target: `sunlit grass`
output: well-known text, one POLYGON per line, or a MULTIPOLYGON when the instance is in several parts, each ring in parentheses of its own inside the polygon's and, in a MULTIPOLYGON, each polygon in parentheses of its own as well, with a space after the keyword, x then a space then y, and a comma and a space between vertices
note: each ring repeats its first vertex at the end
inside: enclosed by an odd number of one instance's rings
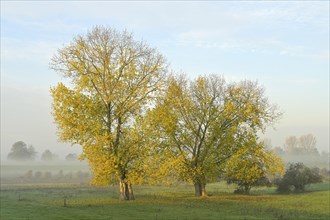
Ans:
POLYGON ((184 184, 169 187, 159 186, 135 186, 136 201, 119 201, 117 186, 99 187, 72 185, 45 185, 37 187, 32 185, 24 186, 7 186, 1 190, 1 219, 9 220, 14 219, 135 219, 200 219, 321 219, 329 219, 330 214, 329 207, 330 203, 328 183, 322 183, 313 185, 307 188, 313 191, 300 194, 280 195, 275 193, 275 188, 262 188, 253 190, 251 195, 240 195, 232 194, 235 187, 224 183, 208 184, 209 197, 199 198, 193 196, 193 186, 184 184), (64 197, 66 201, 66 207, 64 207, 64 197))

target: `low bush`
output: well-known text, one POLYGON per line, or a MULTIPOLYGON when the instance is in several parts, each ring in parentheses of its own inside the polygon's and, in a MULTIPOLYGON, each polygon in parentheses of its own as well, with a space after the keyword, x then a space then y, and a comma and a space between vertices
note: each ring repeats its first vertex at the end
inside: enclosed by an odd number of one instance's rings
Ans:
POLYGON ((313 183, 317 183, 322 182, 322 177, 320 174, 320 170, 317 168, 310 168, 306 167, 303 163, 291 163, 293 164, 289 164, 289 166, 286 171, 285 175, 280 179, 276 181, 277 187, 278 185, 277 191, 281 193, 286 193, 293 192, 297 193, 304 192, 305 190, 305 186, 313 183))

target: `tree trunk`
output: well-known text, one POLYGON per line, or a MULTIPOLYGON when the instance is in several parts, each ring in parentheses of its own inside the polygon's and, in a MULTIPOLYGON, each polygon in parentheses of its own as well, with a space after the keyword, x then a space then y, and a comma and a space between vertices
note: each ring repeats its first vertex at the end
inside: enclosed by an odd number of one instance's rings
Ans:
POLYGON ((134 196, 132 184, 129 184, 129 200, 135 200, 135 197, 134 196))
POLYGON ((120 191, 120 195, 119 199, 122 200, 134 200, 135 198, 133 193, 133 189, 131 184, 128 184, 125 180, 121 179, 119 183, 120 191))
POLYGON ((206 184, 201 184, 201 196, 207 196, 206 191, 206 184))
POLYGON ((200 183, 196 182, 198 183, 194 183, 195 191, 195 196, 201 196, 201 187, 200 183))
POLYGON ((249 194, 250 192, 251 187, 247 185, 246 185, 244 190, 245 192, 245 194, 249 194))
POLYGON ((206 191, 206 184, 204 184, 199 182, 195 182, 197 183, 194 183, 195 191, 195 196, 207 196, 206 191))

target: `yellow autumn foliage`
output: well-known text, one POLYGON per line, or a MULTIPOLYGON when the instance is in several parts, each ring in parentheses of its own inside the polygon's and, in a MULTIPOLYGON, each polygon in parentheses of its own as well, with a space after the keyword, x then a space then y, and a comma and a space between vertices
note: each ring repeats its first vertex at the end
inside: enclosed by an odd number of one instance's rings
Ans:
POLYGON ((58 136, 61 141, 82 146, 84 154, 80 157, 88 160, 93 174, 93 185, 103 185, 120 180, 122 185, 131 190, 131 183, 140 182, 139 178, 142 162, 148 155, 149 148, 146 142, 147 138, 142 126, 144 118, 151 101, 158 96, 164 82, 166 66, 164 57, 144 42, 135 41, 132 35, 126 31, 120 32, 113 29, 99 26, 95 27, 86 34, 75 37, 71 43, 58 50, 51 62, 51 68, 66 78, 67 83, 61 83, 51 88, 53 114, 58 130, 58 136))
POLYGON ((238 150, 227 162, 225 168, 224 176, 229 183, 234 183, 238 184, 238 187, 244 187, 248 190, 253 186, 265 185, 270 184, 270 181, 276 177, 284 175, 284 165, 283 160, 269 149, 266 149, 263 142, 258 143, 254 140, 252 140, 247 143, 247 145, 238 150))

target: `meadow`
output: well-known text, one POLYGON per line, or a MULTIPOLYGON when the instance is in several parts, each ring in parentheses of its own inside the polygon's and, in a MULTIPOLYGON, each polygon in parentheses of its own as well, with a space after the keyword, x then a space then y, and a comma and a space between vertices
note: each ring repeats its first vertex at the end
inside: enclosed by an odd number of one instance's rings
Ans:
POLYGON ((126 220, 133 219, 176 220, 233 219, 321 219, 330 219, 330 206, 329 181, 312 185, 307 188, 308 192, 301 194, 280 195, 275 193, 275 188, 259 188, 252 190, 251 195, 239 195, 233 194, 234 186, 229 186, 225 183, 221 182, 208 185, 209 197, 199 198, 193 196, 193 186, 188 184, 180 184, 176 186, 135 186, 136 201, 119 201, 118 186, 94 187, 82 184, 15 184, 1 184, 1 205, 0 220, 34 220, 45 219, 49 220, 56 219, 101 219, 122 219, 126 220))
POLYGON ((233 194, 236 185, 228 185, 224 182, 213 183, 207 185, 208 197, 199 198, 194 196, 193 186, 186 183, 180 183, 170 186, 134 186, 135 201, 119 201, 119 192, 118 186, 97 187, 88 185, 89 176, 85 175, 88 171, 88 165, 64 163, 60 164, 35 164, 23 165, 1 164, 0 220, 63 220, 75 219, 86 220, 112 220, 148 219, 157 220, 179 220, 236 219, 309 219, 330 219, 330 182, 328 181, 308 186, 306 193, 283 195, 277 194, 275 188, 253 188, 250 195, 241 195, 233 194))

